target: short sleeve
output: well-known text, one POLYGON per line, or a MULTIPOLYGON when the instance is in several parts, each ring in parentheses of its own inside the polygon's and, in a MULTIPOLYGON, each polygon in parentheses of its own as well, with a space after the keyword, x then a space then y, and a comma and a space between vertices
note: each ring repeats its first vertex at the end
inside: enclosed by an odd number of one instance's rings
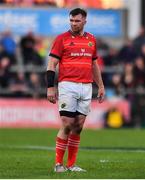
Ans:
POLYGON ((63 39, 61 35, 59 36, 57 36, 53 43, 52 48, 51 48, 49 56, 55 57, 56 58, 60 60, 62 56, 63 48, 63 39))
POLYGON ((96 60, 98 58, 97 51, 97 45, 95 37, 94 40, 94 50, 92 58, 92 60, 96 60))

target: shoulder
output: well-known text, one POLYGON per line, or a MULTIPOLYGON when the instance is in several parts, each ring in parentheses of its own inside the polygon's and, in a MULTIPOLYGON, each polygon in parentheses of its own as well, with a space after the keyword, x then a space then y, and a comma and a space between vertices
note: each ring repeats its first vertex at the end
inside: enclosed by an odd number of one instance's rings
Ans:
POLYGON ((96 41, 96 39, 94 35, 88 32, 84 32, 86 33, 86 37, 87 36, 91 39, 96 41))
POLYGON ((68 37, 69 35, 70 37, 70 33, 68 31, 63 33, 62 33, 58 35, 57 35, 56 39, 63 40, 63 39, 68 37))

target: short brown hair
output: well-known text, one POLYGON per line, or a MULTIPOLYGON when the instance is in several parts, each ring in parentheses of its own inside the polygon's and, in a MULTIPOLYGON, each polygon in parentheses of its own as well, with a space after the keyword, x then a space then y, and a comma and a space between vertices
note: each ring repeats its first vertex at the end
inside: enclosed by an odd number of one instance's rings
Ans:
POLYGON ((83 9, 79 8, 74 8, 76 9, 71 10, 69 14, 70 15, 75 16, 79 14, 80 14, 84 17, 87 17, 87 11, 83 9))

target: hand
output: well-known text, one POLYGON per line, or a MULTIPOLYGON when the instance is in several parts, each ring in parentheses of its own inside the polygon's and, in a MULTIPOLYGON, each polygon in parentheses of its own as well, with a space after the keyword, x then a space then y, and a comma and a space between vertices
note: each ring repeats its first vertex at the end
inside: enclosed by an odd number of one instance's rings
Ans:
POLYGON ((97 99, 99 103, 102 103, 104 100, 105 95, 105 91, 104 87, 99 87, 98 92, 97 99))
POLYGON ((56 102, 57 97, 56 96, 56 91, 55 87, 49 87, 51 88, 47 88, 47 98, 49 102, 55 104, 56 102))

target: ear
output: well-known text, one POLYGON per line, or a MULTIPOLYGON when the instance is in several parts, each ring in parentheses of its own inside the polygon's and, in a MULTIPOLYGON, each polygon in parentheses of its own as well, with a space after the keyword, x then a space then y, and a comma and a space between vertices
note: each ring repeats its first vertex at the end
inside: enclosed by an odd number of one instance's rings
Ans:
POLYGON ((84 23, 84 25, 88 22, 85 20, 84 23))

